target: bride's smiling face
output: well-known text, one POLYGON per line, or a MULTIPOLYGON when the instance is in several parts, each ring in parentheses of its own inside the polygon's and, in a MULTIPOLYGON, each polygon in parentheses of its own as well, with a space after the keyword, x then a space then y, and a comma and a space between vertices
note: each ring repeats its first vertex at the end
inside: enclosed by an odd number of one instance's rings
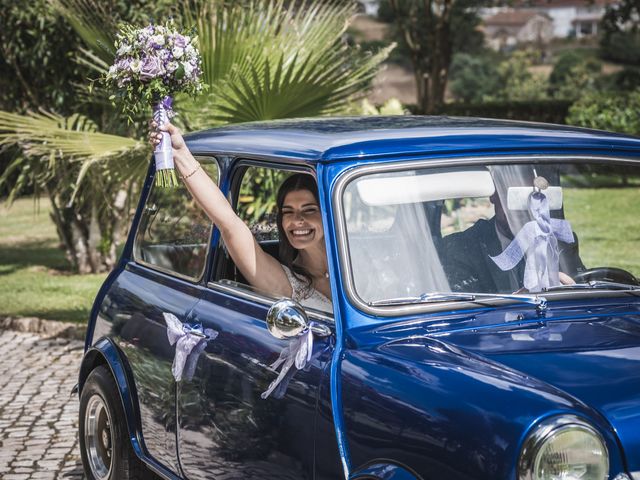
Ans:
POLYGON ((282 207, 282 227, 291 246, 297 249, 305 249, 323 240, 322 220, 319 206, 312 192, 308 190, 304 189, 302 190, 294 190, 286 194, 282 207))

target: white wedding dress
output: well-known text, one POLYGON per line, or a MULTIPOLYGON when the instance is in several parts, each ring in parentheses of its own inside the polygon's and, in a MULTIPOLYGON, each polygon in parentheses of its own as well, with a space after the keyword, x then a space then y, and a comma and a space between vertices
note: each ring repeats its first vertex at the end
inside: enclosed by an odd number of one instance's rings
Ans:
POLYGON ((299 303, 304 307, 322 311, 328 313, 332 313, 332 302, 325 296, 313 287, 308 286, 306 282, 294 275, 292 271, 287 266, 281 265, 286 274, 292 288, 292 299, 299 303))

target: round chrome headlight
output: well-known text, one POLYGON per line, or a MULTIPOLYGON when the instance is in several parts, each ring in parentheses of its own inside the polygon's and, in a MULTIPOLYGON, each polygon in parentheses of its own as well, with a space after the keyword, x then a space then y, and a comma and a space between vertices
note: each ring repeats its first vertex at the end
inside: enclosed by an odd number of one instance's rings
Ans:
POLYGON ((529 434, 521 451, 519 465, 519 480, 604 480, 608 478, 609 468, 609 458, 607 449, 603 438, 591 425, 575 416, 560 416, 545 421, 529 434))

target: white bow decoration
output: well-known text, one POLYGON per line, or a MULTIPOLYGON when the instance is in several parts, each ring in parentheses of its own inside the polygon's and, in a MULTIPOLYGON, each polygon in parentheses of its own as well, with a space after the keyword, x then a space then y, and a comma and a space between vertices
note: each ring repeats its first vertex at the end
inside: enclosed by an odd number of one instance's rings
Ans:
POLYGON ((283 381, 292 367, 295 366, 297 370, 301 370, 305 368, 311 359, 313 348, 313 333, 309 327, 298 337, 291 339, 281 352, 277 360, 271 364, 271 368, 276 369, 281 366, 282 367, 276 379, 272 381, 267 390, 261 394, 261 398, 265 399, 271 395, 280 384, 280 388, 274 393, 274 398, 281 398, 285 393, 290 377, 284 383, 283 381))
POLYGON ((501 270, 505 271, 513 269, 524 257, 526 261, 523 283, 525 288, 530 292, 541 291, 552 286, 560 285, 559 272, 559 255, 558 240, 570 244, 575 243, 570 223, 566 220, 551 218, 548 199, 541 191, 531 193, 528 200, 528 206, 533 220, 526 223, 502 253, 494 257, 490 257, 501 270))
POLYGON ((174 315, 165 311, 163 314, 167 327, 167 334, 170 345, 176 345, 174 360, 172 366, 172 372, 174 377, 177 382, 183 378, 189 382, 193 377, 199 355, 203 352, 209 341, 214 339, 218 336, 218 332, 212 329, 203 329, 199 325, 194 327, 184 324, 174 315))

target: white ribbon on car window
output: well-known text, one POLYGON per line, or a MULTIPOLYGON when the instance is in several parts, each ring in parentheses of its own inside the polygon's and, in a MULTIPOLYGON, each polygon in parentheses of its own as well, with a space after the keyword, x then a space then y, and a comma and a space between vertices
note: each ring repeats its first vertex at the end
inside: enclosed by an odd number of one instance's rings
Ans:
POLYGON ((312 357, 313 349, 313 334, 311 328, 306 328, 308 329, 299 336, 289 340, 287 344, 282 350, 277 360, 270 365, 274 369, 281 368, 276 379, 272 381, 267 390, 261 394, 261 399, 267 399, 273 392, 273 398, 280 398, 284 395, 291 377, 295 372, 295 370, 288 374, 293 366, 298 370, 304 369, 309 363, 312 357))
POLYGON ((190 381, 193 377, 199 356, 205 349, 209 341, 214 339, 218 336, 218 332, 212 329, 203 329, 201 325, 191 326, 183 323, 172 313, 164 312, 163 314, 167 327, 167 334, 170 345, 176 346, 172 369, 173 376, 177 382, 183 379, 190 381))
POLYGON ((559 257, 558 240, 570 244, 575 243, 570 223, 566 220, 551 218, 548 200, 545 194, 540 191, 535 191, 529 196, 528 207, 533 219, 522 227, 513 240, 502 253, 494 257, 490 257, 501 270, 505 271, 513 269, 525 256, 526 258, 523 286, 529 291, 541 291, 546 288, 560 284, 559 275, 559 257))

